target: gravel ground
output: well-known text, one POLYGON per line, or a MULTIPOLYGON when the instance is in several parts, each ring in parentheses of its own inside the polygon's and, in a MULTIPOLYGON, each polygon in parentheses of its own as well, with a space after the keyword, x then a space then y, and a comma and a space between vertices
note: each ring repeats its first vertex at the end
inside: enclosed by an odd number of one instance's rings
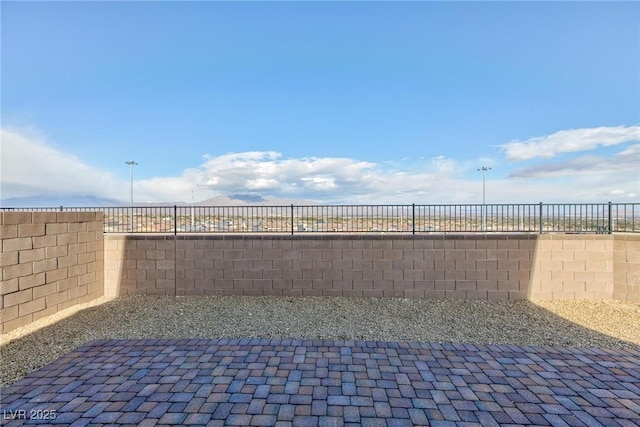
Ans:
POLYGON ((640 304, 613 302, 567 301, 530 302, 526 301, 504 301, 420 300, 363 298, 213 297, 147 297, 136 296, 111 300, 61 319, 64 314, 40 322, 41 329, 28 328, 3 335, 0 348, 0 388, 8 385, 85 343, 98 339, 119 338, 238 338, 244 337, 447 342, 483 344, 540 345, 640 349, 640 304))

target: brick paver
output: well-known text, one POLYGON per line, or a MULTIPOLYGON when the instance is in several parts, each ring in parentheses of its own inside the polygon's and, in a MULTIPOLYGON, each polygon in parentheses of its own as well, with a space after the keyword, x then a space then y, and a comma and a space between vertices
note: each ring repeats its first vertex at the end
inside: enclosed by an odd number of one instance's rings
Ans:
POLYGON ((8 426, 36 424, 81 425, 139 425, 372 426, 439 425, 446 426, 528 425, 613 426, 640 425, 640 351, 495 345, 268 339, 160 339, 156 340, 101 340, 79 348, 1 391, 0 424, 8 426))

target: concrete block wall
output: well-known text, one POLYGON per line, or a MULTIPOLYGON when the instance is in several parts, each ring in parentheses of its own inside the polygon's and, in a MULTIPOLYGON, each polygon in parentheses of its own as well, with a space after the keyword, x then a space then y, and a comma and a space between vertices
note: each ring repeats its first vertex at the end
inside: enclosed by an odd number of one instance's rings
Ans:
POLYGON ((174 242, 173 236, 107 236, 105 240, 107 293, 114 295, 144 294, 187 295, 293 295, 428 298, 514 299, 528 298, 537 239, 536 235, 416 235, 235 235, 177 236, 174 242))
POLYGON ((144 235, 122 236, 109 235, 105 237, 106 292, 114 296, 134 294, 191 295, 359 296, 372 297, 498 299, 615 299, 640 303, 640 236, 631 234, 597 235, 550 234, 546 235, 358 235, 335 234, 269 235, 248 234, 244 235, 204 235, 178 236, 144 235))
POLYGON ((176 261, 175 241, 174 236, 152 235, 105 235, 104 244, 105 266, 104 279, 105 294, 113 297, 134 294, 159 295, 175 295, 176 263, 181 261, 176 261))
POLYGON ((640 303, 640 235, 636 234, 622 234, 615 236, 613 248, 613 267, 614 271, 613 278, 613 298, 617 300, 631 302, 640 303))
POLYGON ((564 234, 549 234, 538 236, 534 264, 534 271, 532 279, 530 298, 543 300, 558 299, 588 299, 605 300, 614 298, 614 246, 616 241, 625 235, 564 234))
POLYGON ((22 212, 2 211, 0 215, 0 265, 2 269, 2 281, 0 285, 0 316, 1 332, 6 333, 46 316, 80 303, 85 303, 104 295, 104 265, 103 214, 96 212, 22 212))

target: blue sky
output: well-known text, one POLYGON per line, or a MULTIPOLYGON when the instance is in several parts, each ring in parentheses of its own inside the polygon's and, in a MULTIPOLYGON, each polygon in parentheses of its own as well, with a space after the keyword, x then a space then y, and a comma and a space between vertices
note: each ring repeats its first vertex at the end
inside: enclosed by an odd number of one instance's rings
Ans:
POLYGON ((128 202, 130 171, 124 160, 133 159, 139 163, 134 172, 137 201, 185 201, 221 195, 246 194, 337 203, 480 203, 483 175, 476 169, 487 164, 487 199, 489 203, 639 201, 640 188, 640 3, 634 2, 2 2, 2 35, 2 198, 52 194, 89 194, 128 202))

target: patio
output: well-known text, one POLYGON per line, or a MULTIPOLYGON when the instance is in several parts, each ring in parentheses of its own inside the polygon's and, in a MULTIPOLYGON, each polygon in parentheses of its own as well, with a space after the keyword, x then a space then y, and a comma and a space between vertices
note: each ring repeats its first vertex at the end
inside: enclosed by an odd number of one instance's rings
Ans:
POLYGON ((3 425, 10 426, 39 423, 79 426, 90 425, 211 425, 326 426, 332 425, 395 426, 406 425, 463 426, 517 425, 627 426, 640 424, 640 352, 636 350, 607 350, 537 346, 476 345, 371 341, 353 341, 270 339, 144 339, 140 340, 99 340, 79 348, 1 391, 3 425))

